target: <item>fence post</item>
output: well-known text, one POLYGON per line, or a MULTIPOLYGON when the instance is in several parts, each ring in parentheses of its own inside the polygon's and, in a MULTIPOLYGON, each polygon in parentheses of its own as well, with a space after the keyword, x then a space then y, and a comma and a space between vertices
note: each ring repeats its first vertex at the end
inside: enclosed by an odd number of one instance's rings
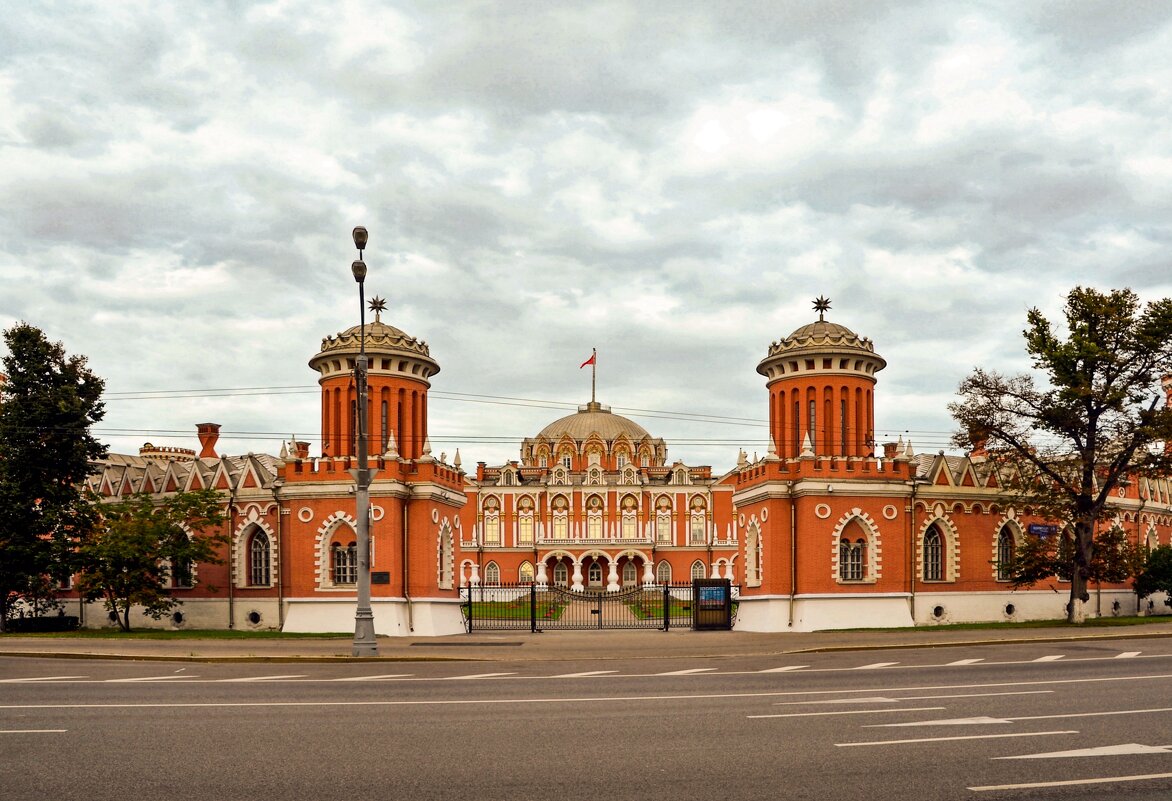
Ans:
POLYGON ((473 629, 473 623, 472 612, 473 608, 471 590, 470 586, 461 586, 461 595, 467 598, 466 604, 467 606, 467 632, 471 633, 473 629))
POLYGON ((663 599, 664 631, 670 630, 670 598, 669 585, 666 581, 663 585, 663 599))
POLYGON ((534 583, 530 583, 530 601, 531 623, 531 633, 536 633, 537 629, 537 616, 536 593, 536 586, 534 583))

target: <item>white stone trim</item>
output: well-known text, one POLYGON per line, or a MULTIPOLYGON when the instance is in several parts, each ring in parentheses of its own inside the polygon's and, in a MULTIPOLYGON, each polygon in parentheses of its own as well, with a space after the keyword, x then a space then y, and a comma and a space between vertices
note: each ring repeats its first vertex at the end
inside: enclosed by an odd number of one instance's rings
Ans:
POLYGON ((874 584, 881 578, 882 558, 880 531, 872 517, 855 506, 846 514, 841 517, 832 532, 831 545, 831 578, 836 584, 849 586, 853 585, 874 584), (857 518, 867 537, 866 563, 863 580, 845 580, 841 578, 839 569, 840 541, 847 526, 857 518))

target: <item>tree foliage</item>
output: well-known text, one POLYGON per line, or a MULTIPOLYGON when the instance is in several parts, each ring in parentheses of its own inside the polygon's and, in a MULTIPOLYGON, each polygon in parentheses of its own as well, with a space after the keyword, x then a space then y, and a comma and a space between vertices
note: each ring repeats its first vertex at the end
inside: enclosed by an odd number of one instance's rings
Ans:
MULTIPOLYGON (((1095 532, 1106 515, 1109 496, 1129 477, 1167 470, 1170 461, 1160 444, 1172 440, 1172 411, 1165 407, 1161 379, 1172 372, 1172 299, 1161 299, 1142 306, 1136 294, 1128 289, 1102 292, 1079 286, 1068 292, 1064 309, 1065 336, 1035 307, 1027 313, 1026 348, 1044 383, 1029 374, 1008 376, 978 368, 959 385, 959 400, 948 407, 961 427, 953 442, 961 447, 986 449, 1007 479, 1005 490, 1043 517, 1068 527, 1071 534, 1069 557, 1062 560, 1070 576, 1069 620, 1083 622, 1083 604, 1089 599, 1088 582, 1094 580, 1095 532)), ((1025 571, 1022 579, 1041 580, 1036 573, 1025 571)))
POLYGON ((1143 597, 1149 596, 1162 591, 1172 599, 1172 546, 1160 546, 1153 549, 1148 553, 1143 569, 1135 578, 1133 586, 1138 596, 1143 597))
POLYGON ((105 457, 106 448, 93 437, 89 428, 105 416, 101 396, 105 383, 87 368, 85 356, 67 356, 61 343, 50 343, 39 329, 23 322, 3 332, 7 353, 2 360, 6 380, 0 384, 0 596, 0 632, 16 601, 25 600, 38 604, 46 600, 46 578, 58 581, 71 574, 73 546, 91 524, 94 517, 82 489, 91 461, 105 457))
POLYGON ((107 610, 116 614, 121 629, 130 631, 130 608, 139 605, 147 616, 157 620, 181 603, 172 594, 173 584, 187 585, 197 562, 219 564, 218 547, 228 540, 220 528, 223 522, 222 500, 213 489, 176 494, 160 501, 149 494, 141 493, 119 502, 101 505, 99 524, 78 548, 80 570, 76 585, 87 601, 102 600, 107 610))

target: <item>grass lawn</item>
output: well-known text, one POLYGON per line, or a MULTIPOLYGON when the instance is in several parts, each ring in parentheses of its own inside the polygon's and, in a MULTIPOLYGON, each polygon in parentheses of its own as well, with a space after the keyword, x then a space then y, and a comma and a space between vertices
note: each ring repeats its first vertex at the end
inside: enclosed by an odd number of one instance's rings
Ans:
MULTIPOLYGON (((529 620, 531 615, 530 598, 526 596, 515 601, 505 602, 474 601, 471 605, 471 613, 474 620, 488 621, 493 620, 529 620)), ((536 604, 536 615, 539 620, 555 620, 560 618, 566 604, 539 599, 536 604)))

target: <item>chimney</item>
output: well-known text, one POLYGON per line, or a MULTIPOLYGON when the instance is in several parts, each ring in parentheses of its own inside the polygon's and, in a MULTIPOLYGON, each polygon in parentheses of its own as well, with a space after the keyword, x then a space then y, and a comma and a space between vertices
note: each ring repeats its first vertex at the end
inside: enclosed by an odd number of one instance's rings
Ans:
POLYGON ((295 451, 295 458, 299 460, 305 460, 309 458, 310 443, 306 441, 294 441, 295 451))
POLYGON ((898 455, 898 451, 900 446, 899 443, 893 442, 888 442, 883 444, 883 448, 884 458, 889 459, 893 459, 898 455))
POLYGON ((197 432, 201 447, 199 458, 219 458, 215 450, 215 445, 218 440, 220 424, 212 423, 202 423, 197 425, 197 432))

